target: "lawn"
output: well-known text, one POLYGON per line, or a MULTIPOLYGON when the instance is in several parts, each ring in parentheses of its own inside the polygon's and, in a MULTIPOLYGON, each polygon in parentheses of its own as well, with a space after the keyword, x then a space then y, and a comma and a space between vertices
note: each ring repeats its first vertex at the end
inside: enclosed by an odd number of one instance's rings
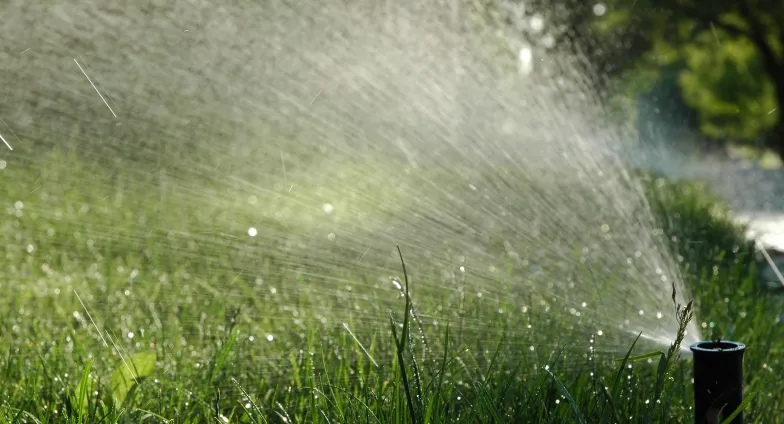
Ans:
MULTIPOLYGON (((163 177, 133 171, 128 167, 109 168, 59 149, 33 158, 19 159, 6 155, 0 175, 3 204, 0 288, 3 321, 0 325, 0 419, 4 422, 235 422, 239 423, 288 422, 688 422, 692 416, 691 361, 675 358, 681 349, 647 343, 630 332, 593 332, 605 315, 585 310, 579 320, 555 304, 538 302, 534 293, 516 290, 519 272, 511 263, 491 280, 457 263, 451 268, 428 256, 407 257, 405 246, 391 276, 385 264, 345 259, 356 252, 339 248, 293 249, 285 238, 264 238, 266 226, 279 226, 275 234, 300 231, 309 220, 282 225, 277 221, 258 222, 259 237, 249 237, 243 207, 230 214, 232 196, 214 197, 214 209, 192 201, 207 194, 196 181, 175 181, 176 190, 161 189, 163 177), (666 367, 659 368, 660 355, 638 357, 661 349, 666 367)), ((782 341, 779 315, 783 301, 759 288, 753 251, 714 201, 697 185, 650 180, 646 184, 653 209, 677 254, 683 276, 694 298, 695 321, 704 336, 746 342, 747 395, 755 395, 745 412, 748 422, 784 422, 784 385, 779 378, 782 341)), ((602 292, 619 289, 645 281, 603 281, 602 292)), ((594 278, 587 267, 572 278, 579 284, 594 278)))

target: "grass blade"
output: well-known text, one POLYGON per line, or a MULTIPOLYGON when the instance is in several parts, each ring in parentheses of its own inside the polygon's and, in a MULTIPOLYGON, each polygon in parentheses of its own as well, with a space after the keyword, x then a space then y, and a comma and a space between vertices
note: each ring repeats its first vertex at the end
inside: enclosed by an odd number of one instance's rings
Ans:
POLYGON ((83 371, 79 384, 77 399, 73 408, 78 411, 79 418, 79 422, 85 422, 86 417, 89 413, 89 407, 88 398, 91 384, 90 383, 90 373, 93 361, 91 358, 86 365, 83 371))
POLYGON ((211 385, 214 382, 221 370, 225 364, 229 354, 235 343, 239 334, 239 330, 234 330, 236 331, 232 332, 227 341, 224 343, 223 347, 216 357, 214 362, 213 367, 210 373, 209 382, 211 385))
MULTIPOLYGON (((411 397, 410 385, 407 377, 405 361, 403 355, 403 348, 404 342, 403 340, 399 340, 394 319, 390 316, 390 322, 396 346, 396 355, 400 367, 401 377, 403 384, 409 411, 412 423, 416 423, 416 418, 413 401, 411 397)), ((401 338, 401 339, 405 337, 405 333, 401 338)))
POLYGON ((577 404, 561 381, 548 369, 544 368, 545 371, 553 378, 561 392, 567 400, 573 411, 579 423, 586 424, 587 422, 582 414, 579 410, 577 404))
POLYGON ((607 389, 606 385, 604 383, 603 378, 601 382, 601 388, 602 392, 607 400, 615 422, 619 423, 623 422, 621 419, 612 396, 607 389))
POLYGON ((630 347, 622 361, 620 366, 616 374, 613 385, 612 392, 612 397, 617 399, 618 395, 618 391, 620 390, 620 383, 623 372, 628 362, 632 352, 642 333, 639 333, 630 347))
POLYGON ((655 351, 650 353, 634 356, 632 356, 627 358, 627 362, 633 362, 658 356, 664 356, 665 354, 664 352, 660 351, 655 351))
POLYGON ((737 417, 743 412, 759 393, 759 390, 753 390, 741 403, 727 418, 722 421, 722 424, 731 424, 733 420, 737 417))

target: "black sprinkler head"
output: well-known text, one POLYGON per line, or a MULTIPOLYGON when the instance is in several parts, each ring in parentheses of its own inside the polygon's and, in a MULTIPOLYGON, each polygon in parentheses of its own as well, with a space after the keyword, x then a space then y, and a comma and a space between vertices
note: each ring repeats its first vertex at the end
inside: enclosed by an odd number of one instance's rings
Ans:
MULTIPOLYGON (((720 423, 727 418, 739 407, 743 400, 743 357, 745 350, 745 344, 735 342, 718 340, 719 341, 704 341, 695 343, 690 346, 693 356, 694 366, 695 424, 707 424, 720 423)), ((740 412, 730 424, 743 424, 743 416, 740 412)))

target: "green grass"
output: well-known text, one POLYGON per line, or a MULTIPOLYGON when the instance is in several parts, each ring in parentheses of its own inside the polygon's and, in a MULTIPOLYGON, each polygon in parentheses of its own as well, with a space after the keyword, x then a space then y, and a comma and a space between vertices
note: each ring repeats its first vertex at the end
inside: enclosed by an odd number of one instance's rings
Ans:
MULTIPOLYGON (((206 222, 231 223, 219 210, 190 210, 179 198, 162 198, 155 176, 102 174, 100 168, 60 152, 27 164, 11 162, 0 174, 1 227, 0 296, 0 422, 111 423, 115 422, 364 423, 509 422, 687 422, 692 419, 691 363, 677 358, 678 347, 653 355, 641 340, 588 340, 583 332, 567 333, 532 304, 524 313, 514 296, 445 295, 423 281, 444 279, 442 271, 422 258, 408 258, 403 248, 399 291, 378 275, 338 266, 319 274, 305 272, 289 257, 265 253, 264 247, 193 230, 206 222)), ((781 381, 782 328, 779 319, 782 303, 757 284, 753 250, 699 186, 652 180, 648 190, 665 232, 682 258, 682 270, 694 295, 695 319, 705 335, 746 342, 746 386, 758 393, 744 411, 748 422, 784 422, 784 385, 781 381)), ((455 286, 470 284, 471 274, 455 277, 455 286)), ((502 273, 496 283, 503 288, 510 284, 502 273)))

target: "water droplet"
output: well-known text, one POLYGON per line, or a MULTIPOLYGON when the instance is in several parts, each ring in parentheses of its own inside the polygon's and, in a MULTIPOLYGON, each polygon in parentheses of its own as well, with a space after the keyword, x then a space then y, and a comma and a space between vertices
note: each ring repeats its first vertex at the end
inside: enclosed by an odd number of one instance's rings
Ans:
POLYGON ((605 233, 606 233, 610 231, 610 229, 609 225, 605 224, 604 223, 601 227, 601 231, 605 233))
POLYGON ((537 33, 544 29, 545 23, 544 19, 540 16, 536 15, 538 16, 533 16, 530 21, 530 28, 532 32, 537 33))
POLYGON ((398 290, 402 290, 402 286, 398 280, 396 279, 392 279, 392 282, 394 285, 398 290))
POLYGON ((268 334, 266 337, 266 339, 270 342, 272 342, 274 340, 274 336, 272 334, 268 334))
POLYGON ((531 48, 527 46, 523 46, 520 50, 518 55, 519 67, 521 73, 525 75, 530 74, 533 70, 533 52, 531 48))
POLYGON ((14 207, 18 210, 20 210, 24 208, 24 205, 22 201, 16 201, 14 207))
POLYGON ((7 166, 7 163, 5 161, 1 160, 0 161, 0 170, 4 170, 7 166))
POLYGON ((250 227, 248 230, 248 234, 250 237, 254 237, 257 235, 257 231, 255 227, 250 227))
POLYGON ((551 48, 555 46, 556 42, 556 41, 555 37, 551 34, 546 34, 542 37, 541 41, 542 45, 547 48, 551 48))
POLYGON ((656 315, 657 319, 661 319, 663 315, 661 311, 657 311, 656 315))
POLYGON ((329 233, 327 237, 329 241, 334 241, 336 237, 334 233, 329 233))
POLYGON ((333 212, 334 208, 332 204, 328 203, 324 203, 322 207, 323 211, 327 214, 329 214, 333 212))
POLYGON ((603 331, 602 330, 598 330, 597 335, 601 336, 603 335, 603 331))
POLYGON ((132 339, 134 337, 134 333, 132 332, 128 332, 127 336, 128 336, 129 339, 132 339))

